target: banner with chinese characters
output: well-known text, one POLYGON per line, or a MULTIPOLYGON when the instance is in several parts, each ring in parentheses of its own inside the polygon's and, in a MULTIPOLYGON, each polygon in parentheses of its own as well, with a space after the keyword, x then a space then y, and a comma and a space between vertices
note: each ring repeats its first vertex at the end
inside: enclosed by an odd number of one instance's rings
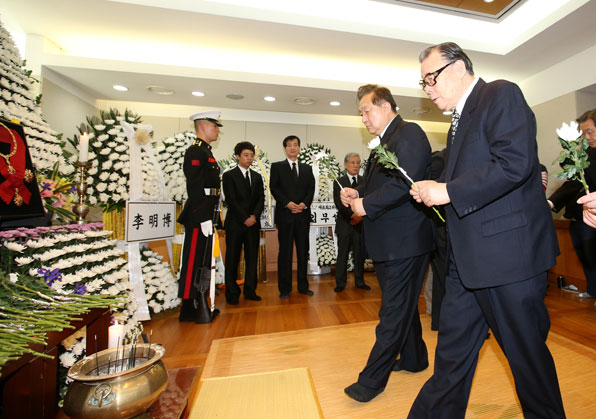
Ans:
POLYGON ((336 224, 337 214, 337 209, 333 201, 327 202, 313 202, 311 205, 311 226, 332 226, 336 224))
POLYGON ((126 242, 145 242, 170 238, 175 237, 176 215, 176 205, 175 201, 127 201, 126 206, 126 242))

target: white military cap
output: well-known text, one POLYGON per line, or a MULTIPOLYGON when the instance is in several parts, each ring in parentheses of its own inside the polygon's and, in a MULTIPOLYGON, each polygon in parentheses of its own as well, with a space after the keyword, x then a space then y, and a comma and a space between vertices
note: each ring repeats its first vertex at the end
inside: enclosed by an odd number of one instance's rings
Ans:
POLYGON ((206 120, 215 124, 220 127, 224 126, 223 125, 219 120, 220 116, 220 111, 214 110, 210 110, 208 111, 204 111, 195 113, 189 116, 189 119, 193 121, 198 120, 206 120))

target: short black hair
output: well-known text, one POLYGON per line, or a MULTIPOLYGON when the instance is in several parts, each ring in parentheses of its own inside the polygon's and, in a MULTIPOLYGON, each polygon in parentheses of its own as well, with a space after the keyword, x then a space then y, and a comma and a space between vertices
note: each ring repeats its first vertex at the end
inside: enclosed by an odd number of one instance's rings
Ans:
POLYGON ((234 148, 234 155, 239 156, 240 156, 243 150, 249 150, 255 153, 255 148, 253 144, 247 141, 243 141, 238 143, 237 143, 235 147, 234 148))
POLYGON ((470 75, 474 75, 473 65, 470 59, 467 55, 461 48, 458 44, 451 42, 447 42, 435 45, 434 45, 427 48, 420 54, 419 58, 419 62, 422 63, 434 50, 438 50, 438 51, 442 58, 449 62, 454 62, 460 60, 464 62, 466 70, 470 75))
POLYGON ((297 140, 298 142, 299 147, 301 144, 299 137, 298 137, 295 135, 290 135, 285 138, 284 137, 283 143, 283 147, 286 148, 288 142, 292 140, 297 140))

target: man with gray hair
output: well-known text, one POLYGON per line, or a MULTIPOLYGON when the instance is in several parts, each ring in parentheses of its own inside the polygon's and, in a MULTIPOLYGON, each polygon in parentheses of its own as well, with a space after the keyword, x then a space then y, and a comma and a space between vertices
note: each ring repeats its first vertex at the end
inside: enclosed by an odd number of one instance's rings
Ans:
MULTIPOLYGON (((347 273, 348 257, 351 249, 353 253, 355 287, 361 289, 370 290, 370 287, 365 283, 363 275, 364 267, 364 250, 362 240, 362 217, 354 213, 350 207, 346 207, 341 203, 340 192, 340 188, 337 182, 334 182, 334 201, 338 210, 336 224, 335 234, 337 235, 338 247, 337 261, 335 269, 336 286, 333 290, 337 293, 343 291, 347 283, 347 273)), ((346 154, 344 160, 344 166, 347 172, 337 180, 344 187, 350 187, 356 189, 358 185, 362 183, 363 177, 359 175, 361 164, 361 160, 358 153, 353 152, 346 154)))
POLYGON ((518 86, 503 79, 487 83, 475 76, 469 57, 453 42, 428 47, 421 55, 421 87, 439 109, 453 111, 452 125, 447 135, 446 166, 440 179, 415 182, 410 191, 415 200, 428 206, 444 205, 448 243, 446 293, 442 304, 433 376, 423 386, 410 411, 408 418, 464 418, 480 350, 490 329, 506 356, 514 378, 516 390, 525 418, 561 418, 565 417, 554 361, 546 344, 550 321, 544 301, 547 285, 547 270, 555 264, 559 249, 550 211, 544 197, 537 151, 535 118, 518 86))

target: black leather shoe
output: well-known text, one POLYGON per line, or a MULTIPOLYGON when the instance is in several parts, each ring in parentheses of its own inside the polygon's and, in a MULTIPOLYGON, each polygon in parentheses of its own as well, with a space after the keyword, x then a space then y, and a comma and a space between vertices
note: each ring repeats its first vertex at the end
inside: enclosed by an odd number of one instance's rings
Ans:
POLYGON ((281 293, 279 298, 282 299, 289 299, 289 293, 281 293))
POLYGON ((262 299, 261 297, 255 294, 251 294, 253 295, 245 295, 244 298, 248 300, 257 301, 261 301, 262 299))
POLYGON ((374 398, 379 394, 384 391, 385 388, 376 389, 367 387, 357 382, 345 388, 344 391, 348 396, 357 401, 362 402, 368 402, 374 398))
POLYGON ((315 295, 314 294, 314 292, 310 290, 307 290, 303 291, 299 291, 299 293, 309 296, 315 295))
POLYGON ((238 305, 239 303, 239 299, 227 299, 226 297, 226 300, 227 304, 232 305, 238 305))
POLYGON ((220 314, 220 310, 216 308, 215 308, 211 314, 211 318, 212 320, 216 318, 215 317, 220 314))
POLYGON ((338 293, 343 291, 345 287, 342 287, 338 286, 334 288, 334 292, 338 293))
POLYGON ((366 290, 371 290, 371 287, 366 284, 362 284, 364 285, 357 285, 356 288, 366 290))

